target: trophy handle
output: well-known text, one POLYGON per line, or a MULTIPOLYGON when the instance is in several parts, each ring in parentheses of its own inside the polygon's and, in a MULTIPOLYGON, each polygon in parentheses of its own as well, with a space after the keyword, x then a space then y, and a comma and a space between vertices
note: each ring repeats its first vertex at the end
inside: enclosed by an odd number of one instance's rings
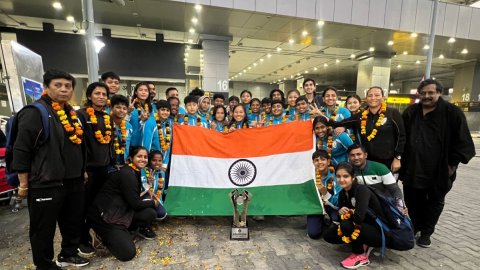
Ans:
POLYGON ((245 198, 244 201, 244 206, 241 214, 240 221, 241 222, 244 224, 246 224, 247 220, 247 211, 249 202, 251 199, 252 195, 246 190, 244 190, 241 195, 242 196, 245 198))
POLYGON ((239 217, 239 213, 238 212, 236 200, 239 197, 238 190, 236 189, 229 193, 230 198, 232 202, 233 208, 233 224, 238 227, 240 221, 239 217))

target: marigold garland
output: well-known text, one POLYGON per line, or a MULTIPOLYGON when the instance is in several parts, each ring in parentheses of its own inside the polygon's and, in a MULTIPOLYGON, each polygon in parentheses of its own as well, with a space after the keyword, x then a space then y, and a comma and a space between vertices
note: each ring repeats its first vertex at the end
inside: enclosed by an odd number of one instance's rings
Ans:
POLYGON ((164 180, 161 174, 159 174, 157 184, 158 182, 158 187, 157 192, 156 194, 158 198, 161 198, 163 188, 164 180))
MULTIPOLYGON (((286 114, 282 116, 282 120, 281 123, 286 123, 287 119, 288 121, 288 117, 286 114)), ((271 117, 270 117, 269 121, 268 126, 272 126, 273 125, 273 121, 275 117, 273 116, 271 117)))
POLYGON ((119 137, 115 135, 114 138, 114 143, 115 153, 118 155, 124 154, 125 153, 126 141, 127 134, 126 125, 126 120, 124 119, 122 119, 120 125, 121 140, 119 143, 118 138, 119 137))
POLYGON ((340 225, 338 225, 337 230, 337 235, 341 237, 342 241, 347 244, 348 244, 355 240, 359 237, 360 233, 361 226, 357 224, 354 225, 354 230, 350 236, 344 236, 341 230, 340 225))
POLYGON ((98 125, 98 120, 95 114, 95 110, 91 107, 87 107, 86 111, 89 116, 92 128, 94 132, 95 137, 99 143, 103 144, 107 144, 111 142, 112 127, 110 124, 110 117, 107 113, 103 115, 105 128, 105 135, 103 135, 98 125))
POLYGON ((61 106, 59 102, 52 102, 52 107, 59 117, 60 121, 64 128, 68 136, 70 141, 75 144, 82 144, 83 131, 81 127, 78 119, 75 112, 71 106, 67 103, 63 104, 68 108, 72 124, 64 111, 61 106))
MULTIPOLYGON (((135 104, 135 106, 139 114, 140 116, 142 112, 142 110, 141 104, 138 99, 138 98, 135 98, 134 102, 135 104)), ((147 102, 145 102, 143 106, 145 107, 143 108, 145 111, 146 112, 150 112, 149 107, 147 102)))
MULTIPOLYGON (((377 128, 381 126, 384 118, 385 116, 384 112, 385 113, 387 106, 386 102, 382 102, 382 104, 380 110, 376 113, 380 115, 379 116, 378 120, 376 121, 375 126, 372 130, 370 134, 370 135, 367 136, 367 140, 370 141, 374 139, 378 131, 378 129, 377 128)), ((366 135, 366 126, 369 112, 368 108, 363 111, 362 115, 361 124, 361 133, 362 135, 366 135)))
POLYGON ((133 169, 133 170, 138 172, 139 171, 141 170, 132 163, 130 163, 127 165, 133 169))
POLYGON ((168 150, 170 146, 171 138, 171 130, 170 125, 168 121, 165 123, 165 135, 163 134, 162 123, 158 115, 156 114, 155 113, 155 118, 159 135, 160 143, 162 151, 164 152, 168 150))
MULTIPOLYGON (((328 118, 331 120, 336 121, 337 114, 339 109, 339 105, 337 104, 336 103, 335 108, 330 117, 328 118)), ((322 111, 324 114, 326 111, 325 107, 322 111)))
MULTIPOLYGON (((196 116, 197 124, 196 122, 197 126, 201 127, 202 125, 201 119, 199 115, 196 116)), ((189 125, 189 119, 188 115, 185 115, 184 118, 184 125, 189 125)))

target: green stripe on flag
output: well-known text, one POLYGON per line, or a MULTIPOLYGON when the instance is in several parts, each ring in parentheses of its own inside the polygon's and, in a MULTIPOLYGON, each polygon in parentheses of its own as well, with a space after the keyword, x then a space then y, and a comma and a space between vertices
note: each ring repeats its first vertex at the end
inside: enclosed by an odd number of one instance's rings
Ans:
MULTIPOLYGON (((285 185, 256 187, 248 188, 237 188, 241 191, 245 189, 252 194, 252 199, 248 206, 247 215, 291 215, 322 214, 323 211, 313 179, 304 183, 285 185)), ((191 187, 169 186, 165 206, 169 215, 174 216, 233 216, 233 209, 229 194, 234 188, 201 188, 191 187)), ((239 206, 239 212, 243 206, 239 206)))

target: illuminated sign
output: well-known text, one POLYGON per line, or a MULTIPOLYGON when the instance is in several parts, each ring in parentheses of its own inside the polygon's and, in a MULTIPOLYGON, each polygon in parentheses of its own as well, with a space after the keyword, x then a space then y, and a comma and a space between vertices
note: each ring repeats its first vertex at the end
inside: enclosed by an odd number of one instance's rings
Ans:
POLYGON ((410 104, 411 102, 411 98, 407 97, 388 97, 387 99, 387 103, 404 104, 410 104))

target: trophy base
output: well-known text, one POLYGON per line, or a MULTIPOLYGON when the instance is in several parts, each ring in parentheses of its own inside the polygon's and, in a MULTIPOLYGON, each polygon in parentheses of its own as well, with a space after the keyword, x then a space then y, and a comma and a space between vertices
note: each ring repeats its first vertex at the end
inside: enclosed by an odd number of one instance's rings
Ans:
POLYGON ((249 240, 249 231, 248 227, 232 227, 231 229, 230 240, 245 241, 249 240))

